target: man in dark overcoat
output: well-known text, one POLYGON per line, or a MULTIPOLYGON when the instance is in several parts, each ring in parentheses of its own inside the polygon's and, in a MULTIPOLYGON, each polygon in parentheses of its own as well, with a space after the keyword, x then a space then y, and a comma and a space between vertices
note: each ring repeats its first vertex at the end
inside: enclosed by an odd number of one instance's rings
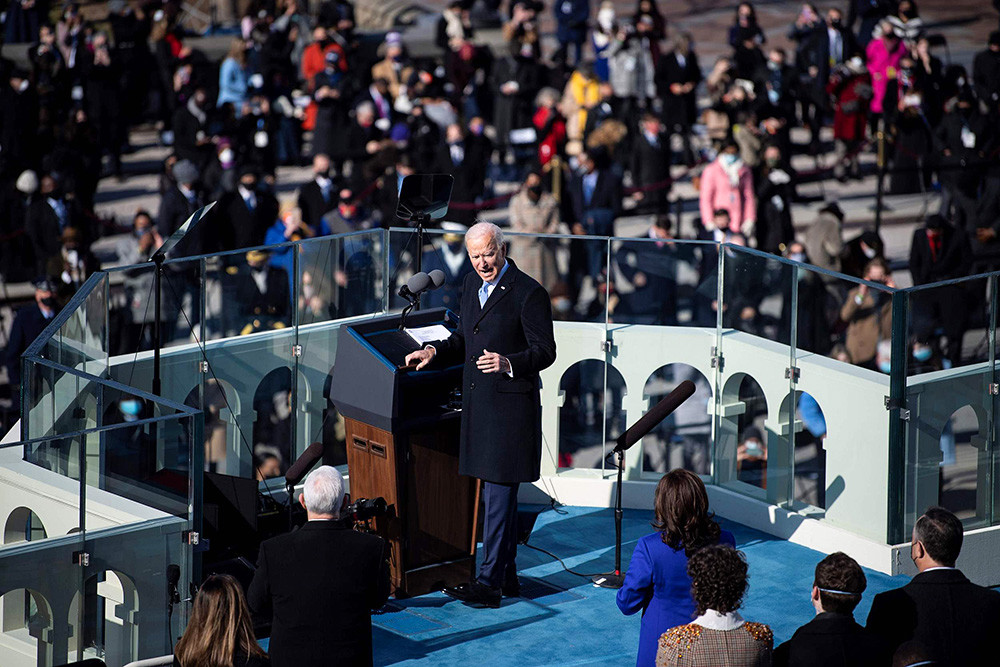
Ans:
POLYGON ((456 599, 498 608, 503 593, 510 597, 519 595, 515 561, 517 545, 517 495, 519 483, 540 479, 541 439, 540 372, 553 363, 556 353, 549 296, 545 289, 507 258, 501 229, 490 223, 480 222, 470 228, 466 236, 466 247, 475 272, 467 274, 463 288, 461 325, 446 341, 408 354, 406 364, 416 363, 419 371, 440 356, 447 366, 464 360, 459 473, 483 480, 485 515, 483 521, 483 558, 478 577, 468 584, 445 590, 456 599))

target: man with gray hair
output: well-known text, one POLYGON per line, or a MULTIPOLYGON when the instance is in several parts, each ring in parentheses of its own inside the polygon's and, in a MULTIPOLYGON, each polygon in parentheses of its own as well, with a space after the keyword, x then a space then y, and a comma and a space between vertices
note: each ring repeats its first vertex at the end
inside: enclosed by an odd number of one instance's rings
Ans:
POLYGON ((475 271, 466 275, 463 287, 460 327, 445 341, 408 354, 406 362, 422 369, 440 356, 445 367, 464 362, 463 378, 459 473, 482 480, 486 514, 483 518, 483 558, 478 577, 468 584, 445 591, 454 598, 489 607, 500 607, 501 596, 516 597, 520 593, 515 562, 517 547, 517 493, 520 482, 533 482, 540 477, 541 439, 540 372, 554 362, 556 353, 549 296, 545 289, 508 259, 502 231, 494 224, 483 222, 473 225, 466 234, 466 248, 475 271))
POLYGON ((350 522, 339 521, 345 502, 344 479, 335 467, 321 466, 308 475, 298 501, 306 508, 308 521, 301 529, 262 542, 256 571, 248 591, 248 600, 256 626, 271 625, 269 652, 273 667, 318 667, 332 664, 357 666, 373 664, 372 635, 370 611, 384 606, 390 591, 389 571, 385 543, 379 536, 353 531, 350 522))

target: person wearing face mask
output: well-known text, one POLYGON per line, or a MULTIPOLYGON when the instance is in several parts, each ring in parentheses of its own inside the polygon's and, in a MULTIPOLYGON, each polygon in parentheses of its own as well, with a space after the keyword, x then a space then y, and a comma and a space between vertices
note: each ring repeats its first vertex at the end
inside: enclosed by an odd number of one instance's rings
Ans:
POLYGON ((399 32, 394 31, 387 33, 384 44, 381 48, 384 52, 383 59, 375 63, 371 69, 372 80, 383 79, 387 82, 389 96, 394 102, 397 111, 401 113, 408 113, 409 109, 407 106, 400 106, 401 98, 405 98, 408 106, 409 101, 408 92, 415 72, 399 32))
POLYGON ((20 406, 21 356, 40 334, 55 316, 58 310, 55 282, 47 277, 40 277, 33 280, 34 292, 34 302, 19 309, 14 317, 6 346, 3 351, 3 360, 7 369, 8 379, 12 392, 13 405, 20 406))
POLYGON ((66 227, 60 237, 61 247, 59 253, 49 258, 46 267, 46 274, 56 277, 60 287, 60 294, 69 297, 79 289, 90 275, 100 269, 100 262, 83 242, 82 235, 78 229, 73 227, 66 227))
POLYGON ((368 229, 373 225, 372 221, 366 210, 356 198, 353 191, 349 188, 342 188, 338 194, 338 202, 337 207, 322 217, 322 222, 326 224, 333 235, 368 229))
POLYGON ((324 154, 318 154, 314 156, 312 165, 313 179, 302 185, 299 191, 297 199, 297 205, 302 214, 302 220, 314 233, 318 233, 320 222, 324 215, 336 208, 338 201, 338 193, 339 189, 336 182, 336 175, 331 170, 330 158, 324 154))
POLYGON ((49 259, 61 252, 60 238, 67 228, 83 229, 83 221, 82 214, 75 200, 66 197, 59 181, 54 174, 44 174, 41 179, 39 187, 39 196, 28 208, 25 221, 25 228, 28 236, 31 240, 37 273, 45 273, 49 259))
POLYGON ((851 32, 843 27, 841 10, 832 8, 827 11, 824 25, 816 30, 804 49, 805 61, 799 66, 810 79, 810 84, 803 93, 807 96, 808 109, 804 107, 804 121, 809 125, 812 137, 811 142, 814 150, 819 147, 819 131, 824 123, 824 118, 829 109, 829 99, 827 89, 832 71, 855 54, 860 52, 860 48, 851 32))
POLYGON ((876 259, 885 260, 884 249, 885 245, 879 234, 871 230, 867 230, 844 243, 841 255, 841 272, 859 278, 863 276, 867 264, 876 259))
POLYGON ((790 171, 783 159, 780 149, 775 146, 767 146, 764 150, 756 190, 758 206, 756 218, 756 247, 761 250, 777 254, 784 247, 794 239, 795 234, 791 213, 791 206, 794 193, 790 171))
POLYGON ((925 32, 925 25, 923 21, 919 16, 916 4, 913 0, 900 0, 898 4, 896 13, 887 17, 886 21, 892 26, 894 31, 908 44, 914 44, 917 39, 925 32))
POLYGON ((992 144, 995 133, 990 119, 979 112, 978 102, 970 91, 966 91, 959 94, 954 110, 945 114, 935 134, 935 142, 940 154, 939 175, 944 191, 941 212, 947 216, 950 210, 952 221, 970 237, 976 236, 981 222, 992 223, 990 211, 983 211, 980 196, 980 188, 983 183, 988 162, 987 151, 992 144))
POLYGON ((492 143, 486 137, 472 132, 466 133, 460 124, 454 123, 446 128, 445 145, 439 147, 437 156, 438 170, 442 173, 450 173, 454 178, 449 219, 464 224, 474 222, 476 213, 475 205, 485 195, 486 177, 486 169, 492 149, 492 143))
MULTIPOLYGON (((539 172, 533 171, 528 174, 519 192, 511 199, 508 211, 511 231, 529 234, 555 234, 559 232, 559 206, 553 195, 543 191, 542 177, 539 172)), ((510 255, 517 260, 521 270, 535 279, 549 291, 560 279, 554 249, 555 241, 529 236, 519 236, 515 235, 510 237, 510 255)))
POLYGON ((219 203, 220 210, 227 225, 222 241, 222 248, 227 249, 247 248, 262 245, 267 231, 277 218, 278 204, 274 195, 260 188, 257 167, 247 163, 238 169, 239 177, 235 191, 219 203))
POLYGON ((236 190, 238 175, 236 160, 236 152, 228 139, 220 139, 215 146, 214 159, 210 159, 202 179, 210 200, 214 201, 222 199, 236 190))
POLYGON ((574 67, 580 62, 583 54, 583 48, 587 34, 587 22, 590 15, 590 0, 558 0, 553 6, 557 27, 556 35, 559 45, 552 58, 553 62, 574 67), (573 55, 568 54, 572 48, 573 55))
POLYGON ((596 22, 591 31, 591 45, 595 56, 594 69, 599 80, 605 82, 609 80, 609 64, 607 50, 619 29, 614 4, 611 0, 602 0, 596 16, 596 22))
MULTIPOLYGON (((892 312, 891 295, 888 291, 876 290, 865 284, 860 284, 849 291, 840 311, 840 320, 847 325, 845 345, 851 363, 873 370, 877 369, 876 355, 879 343, 891 341, 892 327, 892 312)), ((890 288, 895 288, 885 259, 873 259, 865 268, 863 279, 870 282, 880 284, 890 288)))
POLYGON ((684 145, 684 159, 690 167, 694 164, 694 154, 691 148, 691 128, 697 119, 697 88, 703 78, 690 33, 681 33, 674 42, 674 48, 660 58, 656 64, 654 79, 658 95, 662 103, 662 119, 670 136, 680 135, 684 145))
POLYGON ((734 25, 728 31, 728 44, 734 48, 738 48, 748 42, 758 45, 766 43, 766 38, 757 21, 755 9, 751 2, 741 2, 737 8, 734 25))
MULTIPOLYGON (((895 73, 899 68, 900 61, 907 52, 906 48, 899 36, 893 30, 890 24, 883 22, 882 27, 883 34, 877 39, 873 39, 866 48, 866 58, 868 69, 871 75, 873 92, 870 107, 870 122, 873 132, 878 129, 878 125, 885 111, 884 104, 890 84, 890 75, 895 78, 895 73)), ((891 83, 896 86, 895 79, 891 83)))
POLYGON ((835 161, 833 171, 835 177, 843 183, 849 175, 854 178, 860 178, 860 148, 866 136, 869 102, 872 94, 871 81, 863 60, 859 55, 855 55, 841 66, 834 69, 826 89, 834 102, 834 121, 833 126, 835 146, 835 161))
POLYGON ((201 168, 206 162, 211 150, 210 139, 208 132, 209 114, 211 106, 204 88, 198 87, 184 106, 179 107, 174 113, 172 120, 172 126, 174 137, 174 149, 179 158, 191 161, 196 167, 201 168))
MULTIPOLYGON (((798 269, 798 294, 796 315, 797 323, 797 348, 824 355, 828 354, 831 348, 830 324, 827 314, 827 302, 828 294, 821 274, 814 272, 803 266, 798 269)), ((783 296, 779 327, 782 342, 786 342, 791 331, 792 303, 792 286, 790 281, 784 281, 782 288, 783 296)), ((783 254, 787 259, 802 264, 812 264, 804 244, 798 241, 792 240, 785 246, 783 254)))
POLYGON ((707 165, 701 176, 701 182, 699 194, 699 208, 703 221, 712 219, 715 211, 719 209, 727 209, 730 217, 729 231, 747 236, 752 235, 756 224, 757 200, 754 188, 752 171, 739 157, 737 144, 730 139, 723 142, 717 158, 707 165))
MULTIPOLYGON (((910 249, 909 268, 915 286, 967 276, 970 263, 970 250, 967 238, 962 231, 954 228, 940 214, 932 214, 927 217, 924 227, 914 230, 910 249)), ((922 293, 920 298, 911 300, 912 315, 915 327, 920 322, 929 330, 943 329, 948 340, 946 355, 957 366, 960 360, 961 346, 967 315, 965 292, 960 286, 944 286, 922 293)))

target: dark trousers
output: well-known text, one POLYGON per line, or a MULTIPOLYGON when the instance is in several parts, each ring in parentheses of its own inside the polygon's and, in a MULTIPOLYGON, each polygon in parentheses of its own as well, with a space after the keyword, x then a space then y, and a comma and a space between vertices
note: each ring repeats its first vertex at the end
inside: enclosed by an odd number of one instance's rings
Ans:
POLYGON ((483 493, 485 508, 483 523, 483 558, 477 578, 479 582, 497 589, 506 582, 512 582, 516 576, 517 533, 517 498, 519 483, 504 484, 483 481, 483 493))

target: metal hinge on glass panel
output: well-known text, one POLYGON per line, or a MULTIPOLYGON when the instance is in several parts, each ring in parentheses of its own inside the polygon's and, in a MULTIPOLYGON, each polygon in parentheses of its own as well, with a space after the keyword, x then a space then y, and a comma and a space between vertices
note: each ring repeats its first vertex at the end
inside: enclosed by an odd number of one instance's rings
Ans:
POLYGON ((206 359, 198 362, 198 368, 199 372, 204 374, 209 372, 209 364, 206 359))
POLYGON ((81 567, 85 567, 89 566, 90 562, 90 553, 83 551, 78 551, 72 553, 72 560, 73 564, 81 567))
POLYGON ((196 531, 186 531, 182 533, 182 540, 183 542, 193 546, 197 546, 200 542, 200 533, 196 531))
POLYGON ((884 396, 884 405, 886 410, 899 409, 899 418, 905 421, 909 421, 910 417, 910 410, 904 407, 900 404, 891 400, 889 396, 884 396))
POLYGON ((988 383, 987 394, 994 396, 1000 395, 1000 384, 996 383, 988 383))
POLYGON ((800 368, 792 366, 785 369, 785 379, 790 379, 795 382, 798 382, 800 377, 800 368))
POLYGON ((601 341, 600 346, 601 351, 605 353, 610 353, 612 350, 612 341, 608 340, 603 340, 605 341, 601 341))
POLYGON ((293 344, 292 347, 292 356, 297 358, 302 356, 302 346, 299 344, 293 344))
POLYGON ((722 354, 720 354, 717 347, 711 347, 711 368, 717 368, 722 372, 724 365, 724 359, 722 354))

